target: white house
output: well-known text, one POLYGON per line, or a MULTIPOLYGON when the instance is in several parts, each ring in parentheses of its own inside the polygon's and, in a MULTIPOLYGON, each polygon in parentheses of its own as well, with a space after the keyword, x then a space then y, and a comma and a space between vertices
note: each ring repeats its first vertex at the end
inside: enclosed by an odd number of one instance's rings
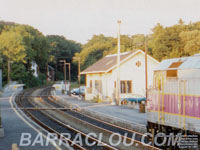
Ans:
MULTIPOLYGON (((117 71, 117 55, 115 54, 113 55, 109 55, 105 57, 98 61, 97 62, 81 72, 81 75, 85 75, 86 83, 86 89, 85 98, 86 100, 90 100, 94 98, 94 97, 98 95, 102 97, 102 99, 107 100, 112 100, 115 92, 116 87, 117 71)), ((122 98, 131 97, 134 95, 140 95, 145 96, 145 54, 142 50, 139 50, 135 51, 131 51, 123 53, 120 54, 120 88, 121 92, 120 97, 122 98)), ((147 55, 148 69, 148 86, 154 85, 153 84, 153 73, 159 62, 153 58, 151 56, 147 55)))
POLYGON ((32 61, 31 64, 31 70, 33 70, 33 75, 36 77, 38 77, 38 64, 37 66, 36 62, 32 61))
MULTIPOLYGON (((48 65, 47 76, 48 74, 48 78, 49 82, 50 80, 54 81, 55 79, 55 70, 52 66, 48 65)), ((38 77, 39 71, 39 69, 37 63, 34 61, 32 61, 31 64, 31 70, 33 71, 33 75, 36 77, 38 77)))

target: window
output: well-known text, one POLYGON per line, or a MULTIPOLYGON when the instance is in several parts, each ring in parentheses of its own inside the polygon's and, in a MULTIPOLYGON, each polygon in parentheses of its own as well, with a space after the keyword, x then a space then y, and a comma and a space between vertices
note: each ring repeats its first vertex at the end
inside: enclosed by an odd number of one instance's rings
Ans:
POLYGON ((178 61, 180 62, 174 62, 168 67, 171 68, 177 68, 184 62, 178 61))
POLYGON ((127 93, 132 93, 132 81, 127 81, 127 93))
POLYGON ((87 88, 87 92, 88 94, 92 94, 92 86, 93 88, 92 83, 93 83, 91 79, 90 81, 89 86, 89 88, 87 88))
POLYGON ((167 77, 177 77, 177 70, 167 70, 167 77))
POLYGON ((130 80, 122 80, 121 82, 120 80, 120 85, 121 93, 125 93, 123 94, 128 93, 132 93, 132 81, 130 80))
POLYGON ((120 85, 121 93, 126 93, 126 85, 125 81, 120 81, 120 85))
POLYGON ((90 88, 92 88, 92 80, 90 80, 90 88))

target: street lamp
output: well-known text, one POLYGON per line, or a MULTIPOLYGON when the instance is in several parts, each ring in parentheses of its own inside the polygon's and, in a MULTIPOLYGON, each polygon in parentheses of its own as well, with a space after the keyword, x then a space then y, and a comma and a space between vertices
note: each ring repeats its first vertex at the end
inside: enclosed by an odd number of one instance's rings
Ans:
POLYGON ((117 21, 119 27, 118 30, 118 44, 117 59, 117 77, 116 92, 116 96, 118 104, 119 105, 121 105, 120 94, 120 27, 121 21, 119 21, 121 20, 117 21))
POLYGON ((69 95, 71 95, 71 70, 70 63, 66 63, 66 60, 61 60, 59 61, 64 63, 64 78, 65 90, 66 92, 66 65, 68 65, 69 71, 68 70, 69 74, 69 95))
POLYGON ((147 99, 148 93, 147 88, 148 90, 148 65, 147 54, 148 48, 147 41, 147 37, 145 37, 145 87, 146 91, 145 96, 146 94, 146 101, 147 99))
POLYGON ((71 68, 70 70, 71 66, 70 68, 70 63, 65 63, 65 65, 68 65, 69 72, 68 70, 69 76, 69 97, 71 94, 71 68))
POLYGON ((14 62, 9 60, 8 61, 8 83, 10 83, 11 79, 10 75, 11 69, 11 68, 10 64, 14 62))
POLYGON ((73 57, 73 60, 77 60, 78 62, 78 76, 79 90, 79 98, 80 96, 80 57, 73 57))

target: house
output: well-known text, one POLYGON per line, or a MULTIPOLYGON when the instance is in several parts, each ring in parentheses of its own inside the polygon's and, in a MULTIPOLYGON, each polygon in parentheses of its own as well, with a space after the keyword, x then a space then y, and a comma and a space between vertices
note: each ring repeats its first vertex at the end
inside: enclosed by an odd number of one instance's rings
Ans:
MULTIPOLYGON (((52 66, 48 65, 48 68, 47 72, 48 78, 47 78, 50 82, 50 80, 53 81, 55 80, 55 70, 52 66)), ((39 69, 37 63, 34 61, 32 61, 31 64, 31 70, 33 71, 33 75, 37 78, 39 74, 39 69)))
POLYGON ((38 66, 36 62, 32 61, 31 64, 31 70, 33 71, 33 75, 36 77, 38 77, 38 66))
MULTIPOLYGON (((85 75, 86 88, 85 97, 86 100, 91 100, 95 97, 99 95, 102 99, 111 101, 114 97, 116 89, 117 69, 117 54, 113 54, 115 55, 109 55, 101 59, 94 64, 89 67, 81 72, 81 75, 85 75)), ((133 97, 133 95, 140 95, 144 96, 145 94, 145 54, 142 50, 139 50, 135 51, 131 51, 123 53, 120 54, 120 88, 121 92, 120 97, 123 98, 129 97, 133 97)), ((154 85, 153 84, 153 73, 159 62, 152 57, 148 55, 147 54, 148 68, 148 86, 154 85)))

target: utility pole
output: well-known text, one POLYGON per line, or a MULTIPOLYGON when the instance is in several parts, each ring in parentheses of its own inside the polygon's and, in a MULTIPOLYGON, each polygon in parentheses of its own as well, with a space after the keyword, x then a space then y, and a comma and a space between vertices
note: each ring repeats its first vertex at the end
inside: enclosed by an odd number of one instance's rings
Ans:
POLYGON ((80 96, 80 91, 81 93, 80 88, 80 57, 78 57, 78 76, 79 88, 79 98, 80 96))
POLYGON ((146 98, 147 100, 148 92, 148 90, 147 92, 148 88, 148 65, 147 54, 148 48, 147 41, 147 37, 145 37, 145 82, 146 86, 145 84, 146 94, 146 98))
POLYGON ((9 84, 11 80, 10 75, 10 60, 8 60, 8 82, 9 84))
POLYGON ((79 90, 79 98, 80 96, 80 91, 81 93, 80 88, 80 57, 73 57, 73 59, 78 61, 78 76, 79 90))
POLYGON ((48 63, 46 65, 46 82, 48 83, 49 74, 48 63))
POLYGON ((118 105, 121 105, 120 92, 120 27, 121 21, 120 20, 116 23, 118 23, 118 45, 117 60, 117 76, 116 91, 116 96, 118 105))
POLYGON ((66 65, 66 60, 61 60, 59 61, 64 63, 63 70, 64 68, 64 79, 65 91, 66 93, 66 67, 65 63, 66 65))
POLYGON ((68 65, 68 66, 69 71, 68 69, 69 76, 69 95, 71 95, 71 70, 70 63, 66 63, 64 64, 68 65))

